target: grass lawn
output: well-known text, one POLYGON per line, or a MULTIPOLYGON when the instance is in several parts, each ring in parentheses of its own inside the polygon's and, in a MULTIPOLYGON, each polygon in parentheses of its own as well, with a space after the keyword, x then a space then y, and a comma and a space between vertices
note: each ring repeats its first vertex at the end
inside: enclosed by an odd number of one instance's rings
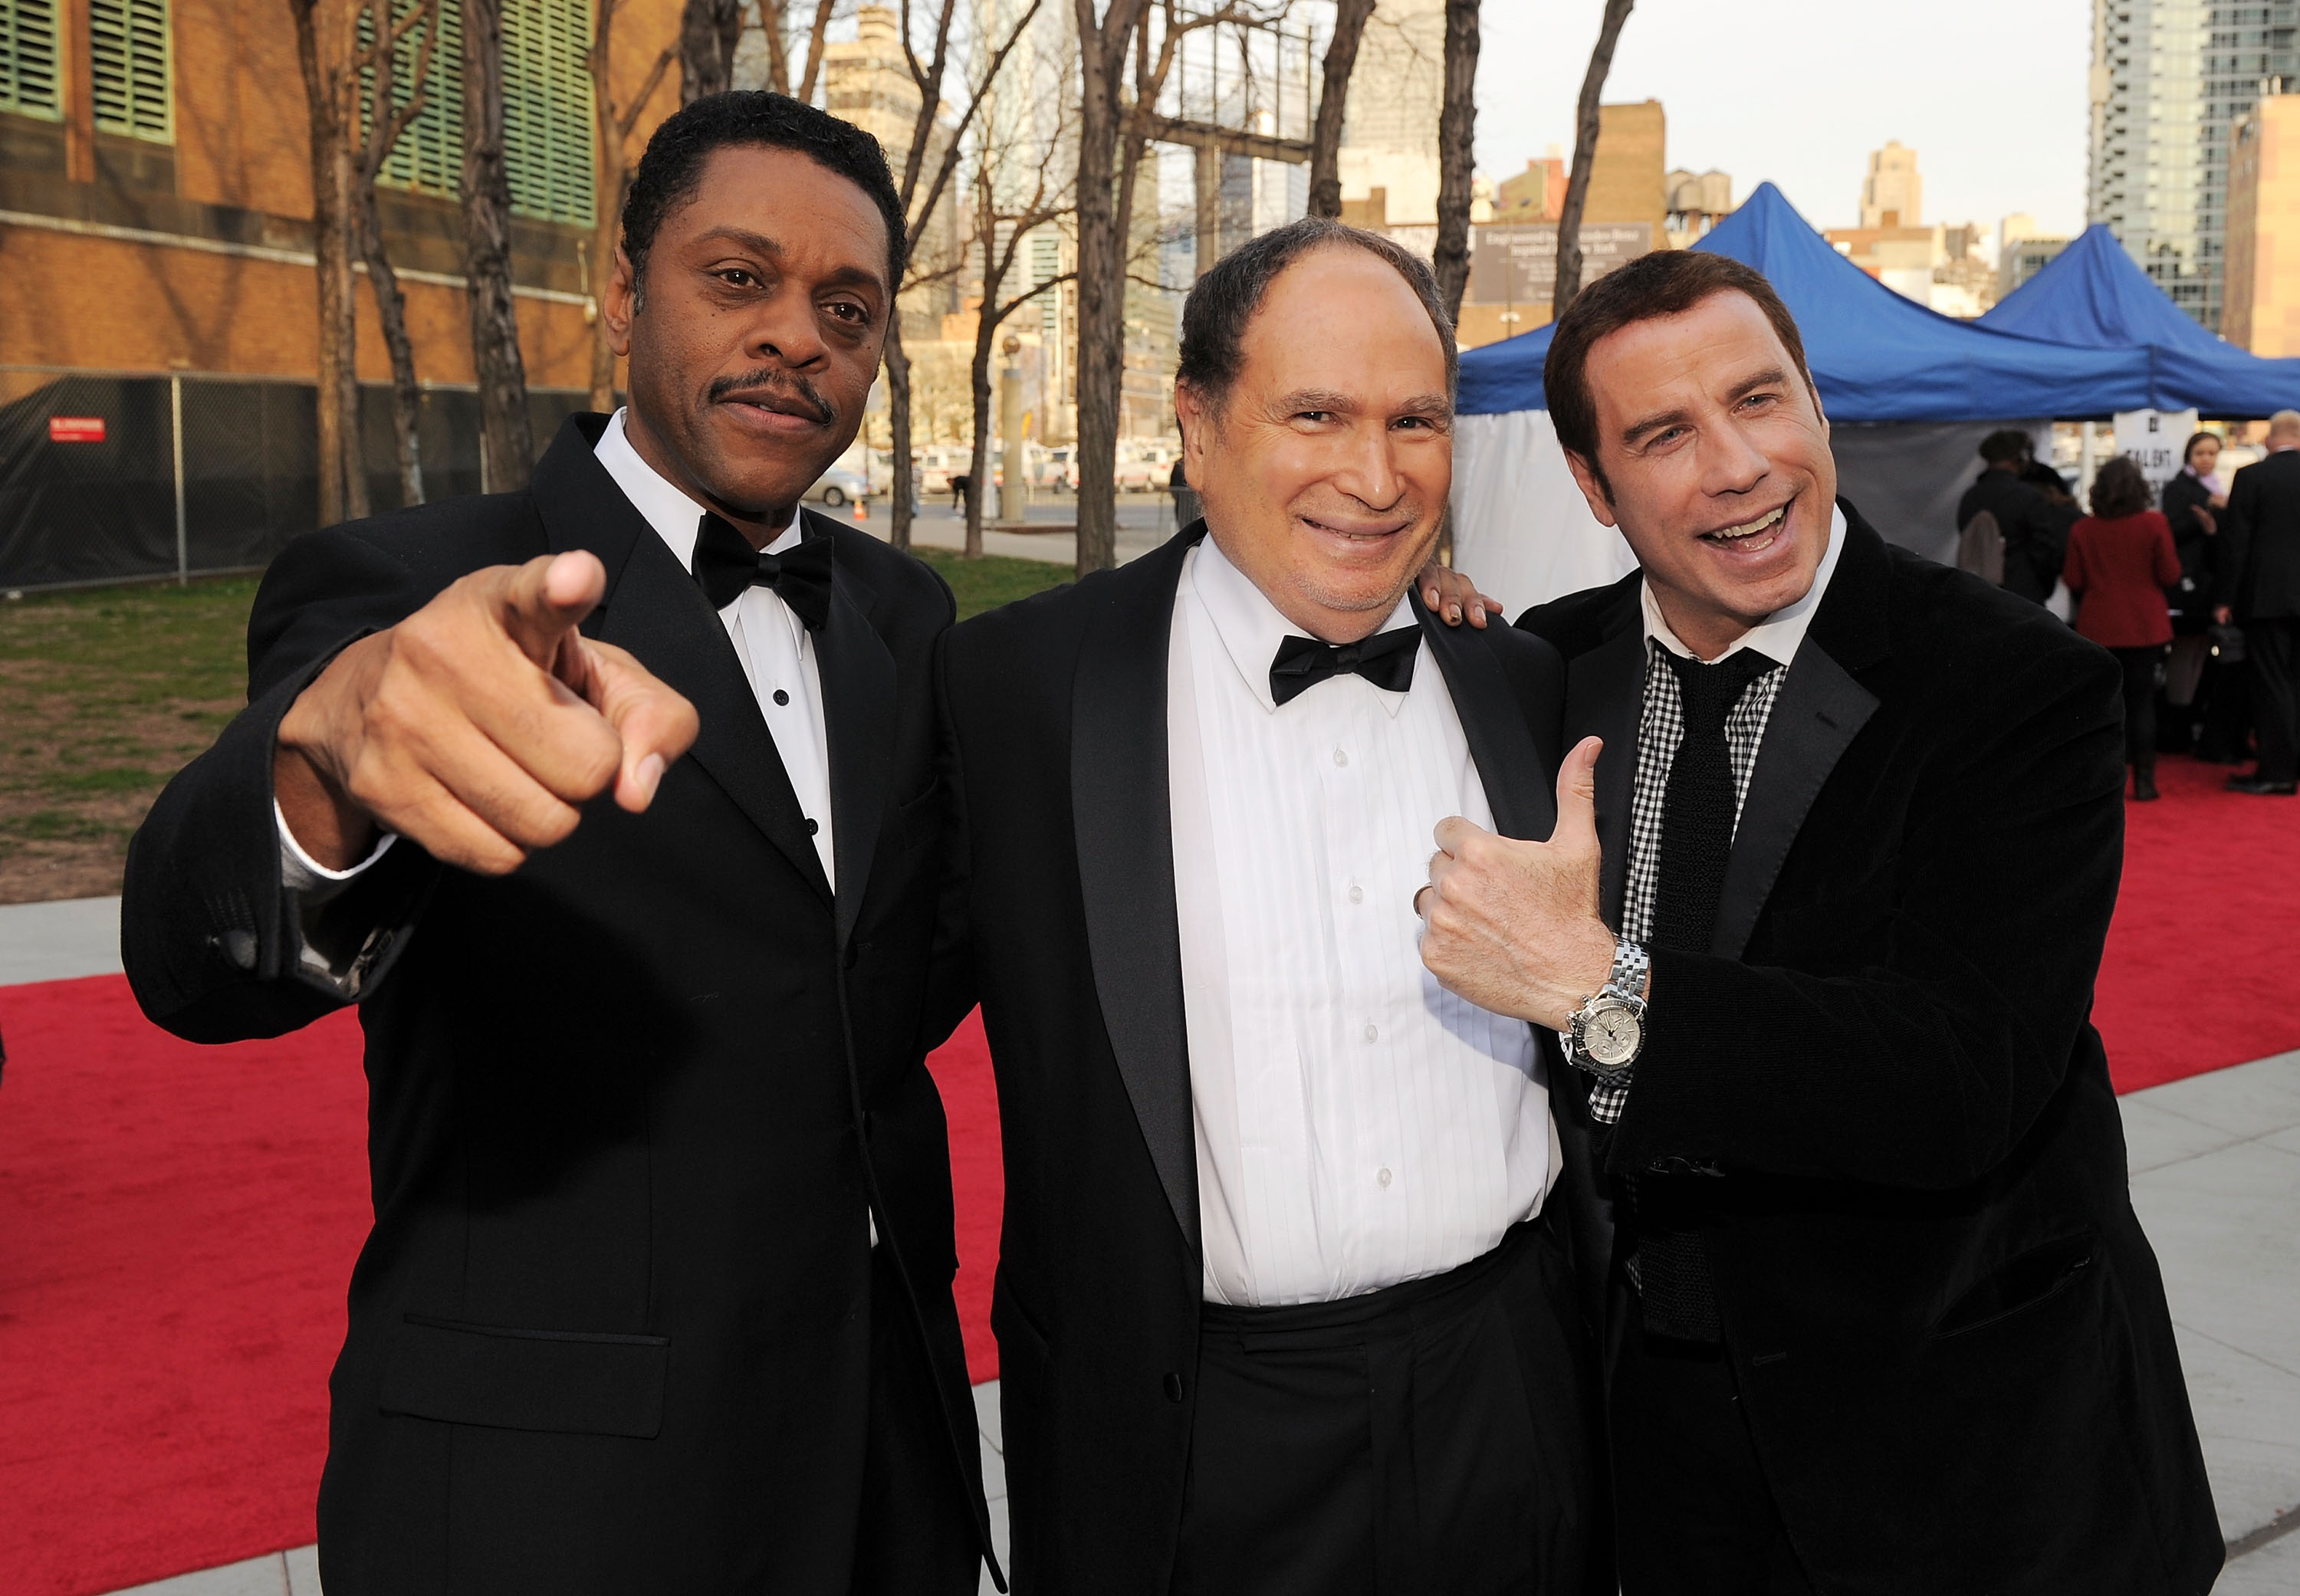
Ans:
MULTIPOLYGON (((0 604, 0 903, 117 894, 127 842, 165 780, 208 745, 245 699, 245 631, 257 579, 236 578, 175 586, 128 586, 27 596, 0 604)), ((938 549, 920 552, 952 584, 962 619, 1071 579, 1068 566, 996 556, 971 562, 938 549)))

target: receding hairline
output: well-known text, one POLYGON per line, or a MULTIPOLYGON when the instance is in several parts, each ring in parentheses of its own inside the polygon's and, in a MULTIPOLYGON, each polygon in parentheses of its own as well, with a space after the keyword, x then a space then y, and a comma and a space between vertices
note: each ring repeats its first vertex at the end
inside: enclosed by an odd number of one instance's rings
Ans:
MULTIPOLYGON (((1301 268, 1326 254, 1347 253, 1375 265, 1383 278, 1394 282, 1413 311, 1413 320, 1427 331, 1433 343, 1441 370, 1446 366, 1445 341, 1412 282, 1391 260, 1360 240, 1345 236, 1319 240, 1303 250, 1270 278, 1237 337, 1240 352, 1269 316, 1271 295, 1301 268)), ((1452 399, 1442 389, 1433 394, 1417 395, 1396 408, 1398 413, 1433 413, 1426 407, 1432 399, 1449 418, 1455 409, 1452 399)), ((1232 382, 1215 394, 1178 375, 1177 386, 1187 388, 1217 415, 1224 410, 1232 382)), ((1317 388, 1299 390, 1287 398, 1324 396, 1338 403, 1316 408, 1338 408, 1340 404, 1358 405, 1362 399, 1341 390, 1317 388)))

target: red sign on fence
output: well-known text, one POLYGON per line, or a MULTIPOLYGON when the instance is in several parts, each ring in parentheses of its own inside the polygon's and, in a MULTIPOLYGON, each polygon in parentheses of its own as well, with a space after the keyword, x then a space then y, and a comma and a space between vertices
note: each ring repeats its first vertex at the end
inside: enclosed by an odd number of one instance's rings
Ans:
POLYGON ((48 425, 50 441, 56 443, 96 443, 105 441, 105 420, 101 417, 51 416, 48 425))

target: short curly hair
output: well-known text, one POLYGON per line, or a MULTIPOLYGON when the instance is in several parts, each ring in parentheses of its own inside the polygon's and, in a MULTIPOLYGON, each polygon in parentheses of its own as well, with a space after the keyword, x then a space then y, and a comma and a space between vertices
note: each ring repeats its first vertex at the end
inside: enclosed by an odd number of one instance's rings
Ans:
POLYGON ((2099 470, 2089 493, 2090 512, 2094 518, 2105 520, 2130 516, 2153 508, 2154 496, 2140 467, 2130 456, 2119 455, 2106 461, 2099 470))
POLYGON ((888 234, 888 282, 890 294, 900 287, 906 255, 906 218, 883 150, 871 133, 788 96, 764 91, 732 91, 699 98, 667 118, 652 135, 633 177, 621 210, 622 246, 631 263, 635 290, 643 290, 646 259, 663 220, 695 193, 709 155, 722 147, 748 145, 786 149, 803 154, 859 187, 879 209, 888 234))

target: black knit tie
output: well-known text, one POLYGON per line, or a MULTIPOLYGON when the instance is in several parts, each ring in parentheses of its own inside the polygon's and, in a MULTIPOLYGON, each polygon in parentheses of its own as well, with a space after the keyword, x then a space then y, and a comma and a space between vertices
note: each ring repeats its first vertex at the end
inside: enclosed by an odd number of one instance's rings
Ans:
MULTIPOLYGON (((1713 665, 1662 651, 1679 688, 1683 727, 1666 786, 1649 943, 1655 948, 1709 951, 1737 820, 1738 801, 1725 723, 1751 684, 1778 663, 1754 650, 1741 650, 1713 665)), ((1631 1181, 1638 1226, 1638 1276, 1646 1326, 1653 1333, 1712 1342, 1722 1338, 1712 1280, 1698 1226, 1699 1177, 1646 1176, 1631 1181)))

